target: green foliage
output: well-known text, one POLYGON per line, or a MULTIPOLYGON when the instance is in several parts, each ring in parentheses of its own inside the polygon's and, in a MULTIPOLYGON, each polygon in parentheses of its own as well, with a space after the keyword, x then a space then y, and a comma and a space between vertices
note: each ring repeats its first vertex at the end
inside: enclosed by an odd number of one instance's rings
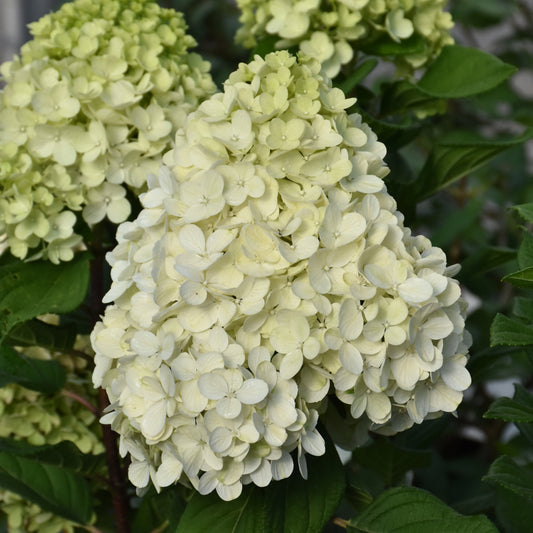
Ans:
POLYGON ((13 327, 21 323, 46 313, 64 313, 74 310, 83 302, 89 286, 89 258, 87 254, 81 254, 71 262, 55 265, 45 261, 38 261, 25 263, 13 262, 0 266, 0 344, 13 327))
POLYGON ((458 45, 445 46, 435 61, 427 70, 418 83, 418 88, 430 96, 441 98, 460 98, 475 95, 489 90, 499 85, 516 71, 516 67, 505 63, 494 56, 477 49, 458 45))
POLYGON ((41 360, 25 356, 19 353, 10 347, 5 345, 0 345, 0 387, 4 386, 10 383, 18 383, 30 389, 47 393, 55 392, 63 387, 66 379, 65 373, 62 367, 58 362, 54 361, 41 360))
POLYGON ((484 415, 485 418, 501 419, 509 422, 522 423, 533 423, 533 395, 531 394, 521 386, 515 384, 515 394, 514 399, 504 398, 499 398, 491 404, 490 408, 484 415))
MULTIPOLYGON (((85 524, 89 522, 92 514, 92 500, 88 482, 78 472, 85 467, 85 460, 74 446, 66 443, 61 444, 56 447, 51 446, 35 447, 19 444, 1 439, 0 444, 0 487, 10 490, 39 505, 44 509, 78 523, 85 524)), ((91 457, 89 461, 91 468, 95 461, 91 457)))
MULTIPOLYGON (((247 484, 240 498, 226 503, 214 493, 203 497, 189 487, 167 487, 158 493, 153 488, 135 498, 131 489, 123 491, 130 504, 131 533, 273 532, 316 533, 333 531, 332 518, 351 532, 382 533, 529 533, 533 519, 533 256, 533 188, 524 148, 533 140, 533 106, 512 76, 520 68, 533 64, 531 31, 533 10, 526 0, 451 0, 450 11, 457 24, 455 45, 446 46, 417 78, 382 71, 384 57, 403 57, 424 52, 424 42, 417 33, 396 43, 387 33, 359 47, 333 83, 358 101, 349 111, 360 113, 387 149, 387 184, 414 233, 422 233, 447 252, 448 264, 461 263, 458 279, 472 306, 466 325, 474 338, 468 367, 474 385, 456 415, 423 422, 396 436, 358 440, 360 428, 344 427, 345 445, 352 450, 352 457, 343 466, 330 442, 324 457, 308 457, 309 481, 297 475, 261 488, 247 484), (490 386, 501 379, 516 382, 513 398, 494 397, 490 386), (476 28, 484 28, 494 37, 490 54, 478 48, 476 28), (503 438, 513 423, 520 432, 510 440, 503 438), (501 27, 512 31, 499 39, 501 27)), ((82 232, 89 251, 57 266, 45 261, 22 262, 5 253, 0 256, 0 388, 12 383, 49 395, 91 379, 92 363, 76 372, 60 363, 63 354, 76 353, 80 334, 88 335, 99 310, 94 308, 109 282, 109 272, 102 265, 105 252, 114 245, 115 227, 106 221, 82 232), (49 360, 35 358, 33 347, 48 349, 49 360), (42 314, 59 313, 58 325, 48 324, 42 314)), ((94 516, 94 529, 108 533, 117 530, 111 515, 111 488, 93 502, 92 489, 104 466, 104 457, 82 453, 70 442, 34 447, 22 441, 0 439, 0 487, 78 524, 88 524, 94 516)), ((203 57, 212 61, 214 77, 219 84, 250 54, 234 45, 233 36, 239 25, 234 4, 212 0, 168 0, 161 3, 183 11, 203 57)), ((280 37, 273 35, 258 42, 253 54, 265 55, 274 49, 280 37)), ((346 420, 339 413, 328 429, 332 434, 346 420)), ((10 530, 2 517, 0 497, 0 532, 10 530)))
POLYGON ((460 135, 447 136, 446 140, 437 142, 432 149, 415 185, 416 194, 419 199, 425 198, 448 186, 464 176, 476 170, 495 156, 513 146, 522 144, 533 137, 533 129, 529 129, 522 135, 513 139, 489 141, 483 140, 472 141, 468 140, 462 140, 460 135))
POLYGON ((422 490, 410 487, 398 487, 387 490, 383 493, 357 517, 351 521, 348 527, 348 532, 383 533, 426 533, 430 531, 439 531, 439 533, 497 533, 497 530, 485 516, 461 516, 434 496, 422 490))
POLYGON ((286 480, 272 483, 263 489, 253 486, 245 487, 241 496, 229 502, 224 502, 215 494, 204 496, 195 494, 188 504, 175 533, 200 533, 215 530, 219 533, 275 533, 281 531, 289 531, 293 533, 320 533, 341 500, 345 488, 344 473, 338 455, 330 442, 325 455, 320 457, 308 457, 308 481, 295 474, 286 480))

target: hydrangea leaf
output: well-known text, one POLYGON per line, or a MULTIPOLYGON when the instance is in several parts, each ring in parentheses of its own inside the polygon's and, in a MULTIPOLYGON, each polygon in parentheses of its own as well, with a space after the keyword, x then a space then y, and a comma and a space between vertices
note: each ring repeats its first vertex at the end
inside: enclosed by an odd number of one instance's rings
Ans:
POLYGON ((419 199, 423 199, 448 186, 468 173, 473 172, 495 156, 509 148, 523 143, 533 137, 533 128, 529 128, 521 135, 512 139, 498 140, 481 140, 475 141, 462 139, 458 137, 457 141, 449 140, 436 143, 419 175, 415 187, 415 193, 419 199))
POLYGON ((533 326, 529 326, 517 320, 509 318, 501 314, 497 314, 491 326, 490 334, 491 342, 491 346, 500 345, 505 345, 524 346, 533 344, 533 326))
POLYGON ((11 330, 6 340, 6 343, 15 346, 39 346, 56 351, 67 351, 72 348, 76 339, 76 332, 73 327, 65 326, 57 326, 49 324, 37 319, 33 319, 16 326, 11 330))
POLYGON ((483 418, 498 419, 516 423, 533 423, 533 397, 528 391, 518 384, 515 384, 515 394, 513 399, 503 397, 496 400, 491 404, 487 412, 484 413, 483 418))
POLYGON ((334 447, 328 442, 325 455, 319 457, 309 457, 307 461, 309 478, 305 480, 297 476, 278 482, 274 482, 264 488, 250 486, 244 489, 241 497, 225 503, 215 493, 204 496, 196 493, 187 506, 175 533, 199 533, 212 530, 218 533, 276 533, 280 531, 289 531, 293 533, 320 533, 339 503, 344 491, 345 480, 341 462, 334 447))
POLYGON ((523 288, 533 288, 533 267, 527 267, 529 268, 524 268, 518 271, 505 276, 502 280, 510 283, 515 286, 523 288))
POLYGON ((56 361, 41 360, 29 357, 19 353, 12 348, 6 345, 0 345, 0 388, 10 383, 17 383, 27 388, 46 393, 56 392, 62 388, 66 379, 64 371, 61 365, 56 361))
POLYGON ((526 269, 529 267, 533 266, 533 235, 527 232, 523 234, 523 239, 518 251, 517 258, 519 267, 522 269, 526 269))
POLYGON ((389 486, 400 482, 405 473, 414 468, 418 468, 429 466, 431 462, 431 452, 403 448, 395 445, 391 441, 384 439, 380 439, 367 446, 361 447, 356 449, 353 454, 353 459, 357 465, 369 468, 378 473, 383 479, 386 485, 389 486))
POLYGON ((92 506, 90 490, 88 483, 81 475, 61 466, 47 463, 29 455, 25 455, 13 450, 0 449, 0 484, 3 488, 18 494, 24 498, 37 504, 45 510, 82 524, 88 523, 92 514, 92 506))
POLYGON ((174 489, 166 489, 158 493, 152 488, 143 498, 140 505, 131 522, 132 533, 145 533, 148 531, 174 531, 178 524, 181 514, 185 507, 185 502, 178 491, 174 489))
POLYGON ((407 111, 414 108, 421 107, 429 103, 439 100, 423 92, 413 83, 402 79, 397 81, 384 82, 382 86, 381 96, 380 113, 383 116, 396 114, 407 111))
POLYGON ((407 38, 398 42, 394 40, 388 35, 382 35, 376 39, 366 43, 362 43, 360 48, 365 54, 383 56, 399 56, 423 53, 425 49, 425 43, 423 37, 418 34, 414 34, 407 38))
POLYGON ((497 533, 496 527, 484 516, 462 516, 446 505, 436 497, 425 491, 414 487, 397 487, 385 491, 355 518, 349 524, 347 530, 352 533, 362 532, 369 533, 426 533, 430 531, 439 531, 439 533, 497 533))
POLYGON ((533 300, 530 298, 520 297, 516 297, 513 302, 513 313, 517 316, 526 319, 531 322, 533 322, 533 300))
POLYGON ((82 254, 70 263, 58 265, 54 265, 46 261, 38 261, 26 263, 10 263, 0 267, 0 343, 16 324, 36 317, 45 313, 65 313, 76 309, 83 301, 88 290, 89 276, 89 258, 87 254, 82 254))
POLYGON ((508 456, 501 456, 493 462, 486 476, 483 477, 482 480, 494 485, 498 485, 512 491, 525 498, 531 503, 533 500, 533 468, 529 465, 518 465, 513 459, 508 456))
POLYGON ((533 203, 525 203, 527 204, 522 204, 513 206, 512 209, 516 210, 520 216, 529 222, 533 222, 533 203))
POLYGON ((489 90, 497 86, 513 74, 517 69, 494 56, 478 49, 456 45, 444 46, 438 57, 427 70, 418 83, 418 87, 430 96, 441 98, 457 98, 475 95, 489 90))

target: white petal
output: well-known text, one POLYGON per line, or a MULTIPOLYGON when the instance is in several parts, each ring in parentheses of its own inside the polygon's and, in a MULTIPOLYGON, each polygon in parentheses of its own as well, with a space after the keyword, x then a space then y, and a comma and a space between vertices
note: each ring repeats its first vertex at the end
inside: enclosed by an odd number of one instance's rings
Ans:
POLYGON ((216 409, 217 413, 222 417, 226 419, 233 419, 237 417, 241 413, 242 407, 241 402, 237 398, 228 397, 217 401, 216 409))
POLYGON ((256 486, 262 487, 266 487, 271 481, 273 476, 272 473, 272 469, 269 461, 263 460, 261 463, 260 467, 250 474, 251 479, 256 486))
POLYGON ((130 342, 131 347, 135 352, 144 357, 148 357, 156 353, 160 346, 158 338, 152 333, 148 331, 137 331, 133 336, 130 342))
POLYGON ((353 340, 359 337, 363 328, 363 317, 354 300, 349 298, 342 303, 339 313, 339 330, 343 337, 348 340, 353 340))
POLYGON ((187 304, 195 306, 200 305, 206 300, 207 296, 207 291, 205 287, 200 283, 193 281, 186 281, 181 285, 180 290, 180 295, 187 304))
POLYGON ((224 397, 228 392, 228 385, 224 377, 219 374, 210 373, 201 375, 198 381, 198 387, 201 393, 207 398, 213 400, 218 400, 224 397))
POLYGON ((339 352, 339 359, 341 364, 344 368, 350 372, 355 375, 360 375, 363 369, 363 360, 359 351, 351 343, 345 342, 342 346, 339 352))
POLYGON ((281 376, 285 379, 289 379, 295 376, 300 370, 303 364, 303 354, 301 350, 294 350, 283 357, 280 367, 280 372, 281 376))
POLYGON ((316 430, 314 431, 305 433, 302 437, 302 445, 305 451, 310 454, 314 456, 319 456, 324 455, 325 451, 325 442, 322 436, 316 430))
POLYGON ((268 385, 262 380, 253 378, 246 380, 236 394, 239 401, 245 404, 250 405, 259 403, 265 398, 269 391, 268 385))
POLYGON ((398 294, 403 300, 409 304, 419 304, 429 299, 433 294, 433 288, 430 283, 425 280, 420 278, 412 277, 401 283, 398 287, 398 294))
POLYGON ((228 428, 224 427, 216 427, 209 437, 209 445, 212 450, 216 453, 224 453, 232 446, 233 440, 233 434, 228 428))
POLYGON ((149 465, 145 462, 132 462, 129 466, 128 471, 128 475, 129 479, 135 487, 142 488, 147 486, 149 482, 149 465))
POLYGON ((368 417, 375 423, 383 423, 391 417, 391 403, 389 397, 383 393, 372 393, 368 395, 366 411, 368 417))
POLYGON ((166 421, 166 400, 160 400, 150 406, 144 415, 141 424, 141 430, 144 436, 150 439, 157 438, 164 429, 166 421))

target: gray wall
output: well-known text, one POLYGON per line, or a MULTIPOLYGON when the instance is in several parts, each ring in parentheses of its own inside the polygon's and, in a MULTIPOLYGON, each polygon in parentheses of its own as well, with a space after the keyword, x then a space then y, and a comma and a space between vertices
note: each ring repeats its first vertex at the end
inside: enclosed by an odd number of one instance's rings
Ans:
POLYGON ((20 47, 29 37, 26 25, 30 22, 37 20, 42 16, 55 9, 62 3, 61 0, 0 0, 0 63, 4 61, 12 59, 13 55, 17 53, 20 47))

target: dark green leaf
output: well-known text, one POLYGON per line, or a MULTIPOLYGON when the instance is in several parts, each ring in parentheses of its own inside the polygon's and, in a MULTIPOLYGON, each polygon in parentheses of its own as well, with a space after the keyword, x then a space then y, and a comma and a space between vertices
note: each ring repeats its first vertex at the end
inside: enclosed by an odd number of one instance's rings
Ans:
POLYGON ((437 58, 429 67, 418 83, 419 88, 431 96, 441 98, 457 98, 470 96, 490 90, 501 83, 513 74, 517 69, 513 66, 502 62, 499 58, 478 49, 456 45, 450 45, 444 47, 437 58))
POLYGON ((6 339, 6 343, 15 346, 40 346, 48 349, 54 351, 66 352, 72 348, 76 339, 76 331, 72 328, 52 325, 37 319, 33 319, 16 326, 11 330, 6 339))
POLYGON ((84 454, 71 441, 63 441, 57 444, 36 446, 24 442, 11 439, 0 438, 0 452, 26 457, 51 465, 75 472, 86 474, 92 474, 105 466, 105 457, 101 455, 84 454))
POLYGON ((82 254, 70 262, 57 265, 44 261, 9 263, 0 268, 0 343, 15 325, 46 313, 65 313, 73 310, 82 303, 88 290, 89 278, 89 259, 87 254, 82 254))
POLYGON ((482 480, 494 485, 498 485, 510 490, 532 502, 533 502, 533 468, 529 465, 519 465, 512 459, 508 456, 501 456, 492 463, 486 476, 482 480))
POLYGON ((254 485, 245 487, 241 496, 233 501, 224 502, 215 493, 205 496, 195 494, 188 504, 180 521, 176 533, 202 533, 212 531, 219 533, 277 533, 282 531, 294 533, 320 533, 341 500, 345 487, 344 473, 338 456, 333 446, 329 446, 325 455, 321 457, 308 456, 309 480, 304 480, 295 472, 289 479, 277 482, 271 482, 266 488, 259 488, 254 485))
POLYGON ((403 80, 384 85, 384 87, 381 105, 381 114, 384 115, 396 114, 403 111, 414 109, 423 108, 438 101, 438 99, 434 98, 419 90, 417 86, 404 80, 403 80))
POLYGON ((533 522, 533 507, 530 501, 515 492, 498 487, 496 493, 496 516, 502 525, 504 533, 531 533, 531 525, 533 522))
POLYGON ((382 476, 384 481, 387 486, 391 486, 401 481, 405 473, 412 469, 427 466, 431 463, 431 456, 430 452, 406 449, 397 446, 385 439, 380 439, 367 446, 358 448, 353 451, 353 458, 356 464, 364 466, 377 472, 382 476))
POLYGON ((386 34, 381 34, 377 39, 360 44, 360 48, 365 54, 383 56, 397 56, 415 54, 423 52, 425 49, 425 39, 420 35, 415 33, 410 38, 397 42, 393 40, 386 34))
POLYGON ((524 234, 522 242, 519 248, 517 258, 520 269, 525 269, 529 267, 533 267, 533 235, 526 232, 524 234))
POLYGON ((376 119, 361 109, 357 111, 362 115, 363 119, 371 128, 373 132, 377 135, 381 142, 385 143, 389 150, 396 150, 412 141, 417 136, 421 129, 420 123, 413 125, 409 124, 405 125, 401 124, 397 124, 376 119))
POLYGON ((529 267, 518 271, 505 276, 502 280, 512 284, 512 285, 523 288, 533 288, 533 267, 529 267))
POLYGON ((522 204, 513 206, 512 209, 515 209, 522 218, 529 222, 533 222, 533 203, 528 203, 526 204, 522 204))
POLYGON ((480 140, 476 142, 470 141, 461 141, 453 142, 449 141, 437 143, 432 150, 415 184, 415 192, 418 198, 422 199, 433 194, 439 190, 444 188, 469 173, 480 167, 496 155, 513 146, 521 144, 533 137, 533 129, 528 129, 523 135, 510 140, 494 140, 488 141, 480 140))
POLYGON ((495 318, 491 326, 490 336, 491 340, 491 346, 500 345, 523 346, 533 344, 533 327, 526 325, 518 320, 512 319, 498 313, 495 318))
POLYGON ((40 460, 8 451, 0 451, 0 486, 21 496, 26 499, 35 503, 46 510, 78 523, 86 524, 90 520, 92 512, 92 505, 89 485, 81 475, 64 468, 41 462, 40 460))
POLYGON ((503 397, 495 400, 490 406, 488 410, 483 416, 486 418, 501 419, 509 422, 520 423, 533 423, 533 396, 528 391, 518 384, 515 384, 515 394, 513 399, 503 397))
POLYGON ((533 298, 515 297, 513 303, 513 313, 517 316, 526 319, 531 322, 533 322, 533 298))
POLYGON ((351 521, 348 528, 349 532, 382 533, 427 533, 431 532, 446 533, 497 533, 497 530, 485 516, 463 516, 457 513, 433 495, 423 490, 411 487, 396 487, 388 490, 383 493, 356 518, 351 521))
POLYGON ((132 521, 132 533, 143 533, 150 532, 155 530, 163 532, 171 532, 176 530, 181 516, 185 508, 185 501, 181 496, 180 491, 178 487, 164 489, 159 493, 152 489, 143 497, 142 502, 132 521))
MULTIPOLYGON (((516 250, 510 248, 498 247, 481 247, 462 262, 461 267, 461 271, 458 277, 464 279, 471 274, 478 275, 482 273, 488 272, 516 258, 516 250)), ((439 241, 433 237, 432 241, 438 245, 439 241)))
POLYGON ((51 393, 59 390, 64 386, 65 380, 65 373, 61 365, 55 361, 51 361, 41 360, 25 356, 19 353, 12 348, 6 345, 0 345, 0 388, 10 383, 17 383, 27 388, 46 393, 51 393))
POLYGON ((346 94, 350 93, 367 75, 371 73, 378 64, 378 60, 374 58, 368 58, 356 67, 350 75, 340 83, 336 86, 339 88, 346 94))
POLYGON ((468 363, 468 367, 474 383, 480 383, 489 380, 495 380, 511 378, 521 375, 533 373, 533 360, 526 349, 521 347, 509 346, 499 346, 487 348, 481 351, 474 353, 468 363))

